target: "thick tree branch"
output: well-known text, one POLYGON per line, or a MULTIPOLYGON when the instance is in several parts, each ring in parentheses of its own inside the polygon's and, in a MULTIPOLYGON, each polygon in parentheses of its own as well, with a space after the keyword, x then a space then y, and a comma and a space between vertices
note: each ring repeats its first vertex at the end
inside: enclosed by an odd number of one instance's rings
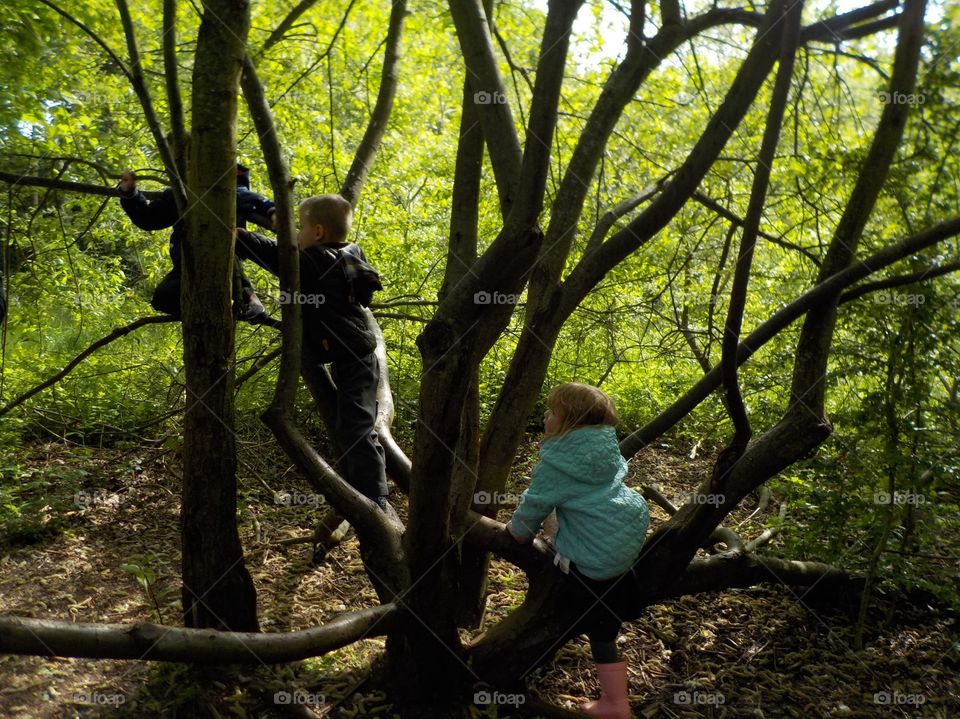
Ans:
POLYGON ((274 634, 212 631, 205 629, 174 628, 147 623, 134 625, 79 623, 15 617, 0 617, 0 654, 184 662, 194 664, 269 664, 290 662, 320 656, 365 638, 382 636, 400 628, 398 611, 394 605, 387 604, 340 615, 318 627, 294 632, 274 634))
POLYGON ((520 176, 522 152, 516 127, 492 44, 487 17, 481 0, 450 0, 450 8, 467 71, 467 78, 473 91, 480 121, 489 152, 499 194, 502 214, 506 219, 513 204, 520 176))
MULTIPOLYGON (((295 302, 282 305, 282 343, 281 364, 273 401, 262 417, 284 450, 304 474, 311 485, 326 497, 332 506, 356 528, 367 556, 365 560, 381 599, 388 601, 407 584, 399 534, 376 505, 353 488, 313 449, 294 423, 292 410, 301 369, 302 333, 301 307, 295 302)), ((281 151, 272 115, 251 58, 247 55, 244 60, 242 87, 261 142, 277 204, 279 224, 278 238, 281 290, 292 293, 299 291, 299 254, 293 230, 290 192, 292 185, 281 151)))

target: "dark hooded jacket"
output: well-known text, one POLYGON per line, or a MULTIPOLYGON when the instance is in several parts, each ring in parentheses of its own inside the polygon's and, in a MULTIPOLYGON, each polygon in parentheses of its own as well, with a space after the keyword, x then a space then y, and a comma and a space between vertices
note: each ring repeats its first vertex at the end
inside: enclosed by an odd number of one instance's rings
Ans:
MULTIPOLYGON (((377 272, 370 266, 358 244, 341 242, 316 245, 299 253, 301 289, 295 297, 287 293, 281 293, 281 302, 294 302, 302 305, 304 341, 319 362, 328 362, 342 359, 363 358, 376 349, 376 337, 368 327, 363 307, 372 296, 373 292, 382 288, 377 272)), ((256 233, 242 230, 237 233, 236 255, 242 259, 249 259, 275 275, 279 275, 279 262, 277 242, 256 233)))

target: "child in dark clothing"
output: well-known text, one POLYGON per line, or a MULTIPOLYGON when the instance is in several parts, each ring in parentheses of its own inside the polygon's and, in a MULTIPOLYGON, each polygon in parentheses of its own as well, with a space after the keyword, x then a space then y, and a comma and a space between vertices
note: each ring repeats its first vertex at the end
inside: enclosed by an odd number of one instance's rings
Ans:
MULTIPOLYGON (((170 188, 165 189, 158 198, 148 202, 142 192, 137 192, 135 175, 131 172, 124 172, 120 180, 121 205, 132 222, 141 229, 149 231, 172 227, 169 249, 174 268, 163 279, 154 291, 151 303, 154 310, 180 318, 181 255, 180 248, 186 236, 186 228, 179 215, 173 192, 170 188)), ((238 163, 237 170, 237 194, 236 221, 238 227, 245 227, 247 220, 267 228, 273 225, 274 202, 249 190, 249 169, 238 163)), ((270 318, 240 266, 243 302, 240 319, 255 324, 277 324, 276 320, 270 318)))
MULTIPOLYGON (((376 397, 380 370, 375 351, 377 339, 367 326, 363 306, 370 302, 373 291, 382 289, 377 272, 368 264, 358 245, 344 241, 352 222, 352 207, 340 195, 321 195, 306 199, 300 204, 298 241, 301 290, 295 294, 284 293, 280 301, 303 304, 303 342, 319 363, 332 363, 332 377, 337 389, 337 417, 334 431, 343 455, 346 479, 357 490, 375 502, 390 516, 393 512, 387 501, 384 454, 375 430, 377 403, 376 397)), ((251 260, 275 275, 280 274, 277 242, 252 232, 237 230, 237 257, 251 260)))

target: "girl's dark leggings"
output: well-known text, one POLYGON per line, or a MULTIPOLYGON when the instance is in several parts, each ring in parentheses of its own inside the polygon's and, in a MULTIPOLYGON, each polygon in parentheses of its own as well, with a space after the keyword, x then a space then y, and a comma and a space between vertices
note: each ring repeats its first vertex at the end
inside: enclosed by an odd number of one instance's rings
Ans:
POLYGON ((616 640, 625 616, 623 608, 629 604, 630 589, 633 585, 633 575, 629 573, 606 580, 597 580, 586 577, 572 565, 566 580, 571 592, 575 593, 585 608, 585 613, 579 621, 577 628, 580 632, 586 633, 590 641, 594 661, 599 664, 619 662, 619 656, 616 646, 616 640))

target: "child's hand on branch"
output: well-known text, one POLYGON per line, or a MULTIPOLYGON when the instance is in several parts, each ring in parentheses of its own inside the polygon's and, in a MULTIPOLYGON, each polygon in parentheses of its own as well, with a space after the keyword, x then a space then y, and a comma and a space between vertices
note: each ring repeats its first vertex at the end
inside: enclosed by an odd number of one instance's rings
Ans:
POLYGON ((129 196, 134 194, 136 190, 136 174, 132 171, 129 170, 122 173, 120 177, 119 188, 122 194, 129 196))

